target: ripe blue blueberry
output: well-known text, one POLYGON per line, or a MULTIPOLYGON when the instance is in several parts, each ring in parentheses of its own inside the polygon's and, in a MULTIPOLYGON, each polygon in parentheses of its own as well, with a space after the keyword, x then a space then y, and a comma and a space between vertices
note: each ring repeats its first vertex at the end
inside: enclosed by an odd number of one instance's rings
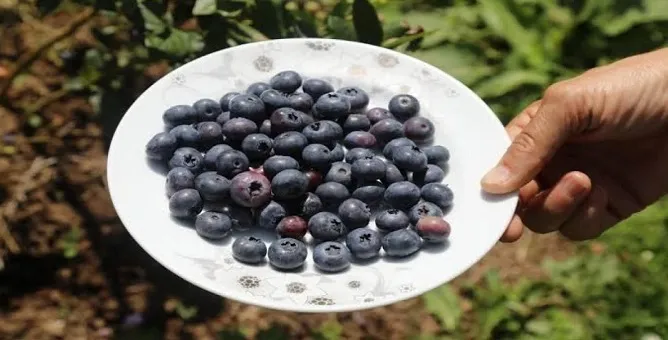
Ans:
POLYGON ((275 230, 281 220, 288 215, 286 208, 281 204, 275 201, 271 201, 259 209, 258 216, 258 223, 259 227, 268 230, 275 230))
POLYGON ((246 91, 247 94, 251 94, 255 96, 260 97, 262 93, 272 88, 269 84, 262 82, 256 82, 249 85, 249 86, 246 91))
POLYGON ((273 147, 273 143, 272 139, 268 136, 263 134, 258 133, 256 134, 251 134, 244 138, 242 142, 241 147, 242 151, 246 154, 249 160, 256 160, 263 161, 267 159, 270 155, 273 147))
POLYGON ((365 203, 369 205, 375 205, 383 200, 384 194, 386 190, 385 186, 383 184, 376 181, 371 182, 364 182, 359 185, 352 193, 352 197, 360 200, 365 203))
POLYGON ((315 102, 323 95, 334 91, 334 87, 330 84, 324 80, 315 78, 311 78, 304 81, 302 85, 303 91, 308 94, 312 97, 315 102))
POLYGON ((258 128, 256 123, 246 118, 233 118, 228 121, 222 126, 222 131, 225 136, 229 141, 234 142, 238 142, 242 141, 245 137, 251 134, 258 132, 258 128))
POLYGON ((367 116, 363 114, 352 114, 347 116, 342 126, 344 133, 348 134, 354 131, 367 131, 371 128, 371 123, 367 116))
POLYGON ((288 169, 280 172, 271 180, 271 187, 275 198, 281 200, 295 199, 304 195, 307 191, 309 180, 303 172, 293 169, 288 169))
POLYGON ((333 162, 339 162, 344 160, 345 155, 345 151, 343 147, 340 143, 336 143, 336 145, 332 148, 330 148, 330 161, 333 162))
POLYGON ((342 94, 334 92, 330 92, 321 96, 315 103, 314 108, 315 112, 320 116, 326 119, 337 119, 345 116, 349 113, 351 109, 351 105, 350 101, 348 97, 342 94))
POLYGON ((236 96, 240 94, 239 92, 229 92, 222 96, 219 102, 222 112, 229 111, 229 104, 231 99, 236 96))
POLYGON ((172 157, 168 163, 170 169, 178 167, 183 167, 188 169, 194 174, 198 174, 202 171, 203 167, 203 156, 200 151, 193 148, 187 147, 183 147, 176 149, 172 157))
POLYGON ((245 118, 250 120, 260 125, 266 117, 264 102, 257 96, 252 94, 243 94, 233 97, 230 101, 230 118, 245 118))
POLYGON ((439 217, 443 216, 443 211, 436 205, 432 203, 424 201, 421 201, 415 205, 409 210, 408 215, 410 220, 413 225, 417 224, 420 218, 428 216, 434 216, 439 217))
POLYGON ((296 91, 302 84, 302 79, 300 75, 294 71, 289 70, 280 72, 272 77, 269 82, 272 88, 280 91, 286 93, 292 93, 296 91))
POLYGON ((424 117, 419 116, 408 119, 404 123, 404 135, 408 138, 418 143, 427 143, 432 141, 435 133, 435 128, 432 122, 428 119, 424 117))
POLYGON ((260 239, 252 236, 242 236, 235 240, 232 245, 232 254, 235 259, 241 262, 252 264, 256 264, 261 263, 265 259, 267 252, 266 244, 260 239))
POLYGON ((220 175, 213 171, 200 174, 194 180, 195 188, 200 194, 203 200, 212 202, 221 201, 228 199, 230 194, 230 180, 220 175))
POLYGON ((335 182, 343 184, 347 187, 352 187, 353 183, 351 168, 350 164, 342 162, 334 162, 330 168, 325 177, 325 182, 335 182))
POLYGON ((197 122, 198 118, 197 112, 192 106, 186 105, 177 105, 169 108, 164 112, 162 117, 164 122, 167 127, 174 127, 179 125, 183 125, 190 124, 197 122))
POLYGON ((202 122, 197 125, 197 130, 199 134, 200 138, 200 144, 205 146, 209 146, 217 144, 223 142, 224 138, 221 125, 215 122, 211 121, 202 122))
POLYGON ((295 131, 303 129, 304 126, 302 118, 304 114, 294 109, 288 107, 285 107, 274 110, 270 117, 271 129, 273 133, 278 134, 289 131, 295 131))
POLYGON ((443 146, 439 145, 434 145, 430 146, 423 147, 423 151, 426 155, 429 163, 430 164, 436 165, 442 168, 444 168, 450 158, 450 154, 448 149, 443 146))
POLYGON ((170 129, 169 133, 175 137, 177 141, 178 147, 198 147, 200 140, 200 134, 198 130, 192 125, 180 125, 170 129))
POLYGON ((270 157, 265 161, 263 165, 264 173, 270 180, 280 172, 284 170, 291 169, 299 169, 300 166, 297 160, 288 156, 277 155, 270 157))
POLYGON ((318 169, 325 169, 329 167, 332 162, 331 157, 331 153, 330 149, 326 146, 321 144, 310 144, 303 149, 301 156, 305 163, 311 167, 318 169))
POLYGON ((401 94, 393 97, 390 101, 388 105, 389 110, 397 119, 401 121, 405 121, 410 118, 414 117, 419 113, 420 109, 420 104, 418 100, 413 96, 408 94, 401 94))
POLYGON ((375 136, 376 140, 379 145, 383 145, 394 139, 399 138, 404 136, 403 131, 403 124, 398 121, 394 119, 385 119, 376 123, 370 128, 369 132, 375 136))
POLYGON ((369 109, 366 113, 366 115, 372 125, 382 120, 387 119, 395 119, 395 117, 386 109, 378 107, 374 107, 376 108, 369 109))
POLYGON ((420 185, 431 183, 437 183, 442 181, 445 176, 445 172, 441 168, 437 166, 432 164, 428 164, 426 170, 415 172, 413 173, 412 178, 413 182, 417 183, 420 185))
POLYGON ((307 93, 302 92, 300 93, 293 93, 288 96, 289 104, 290 107, 296 110, 304 112, 308 112, 312 109, 314 102, 313 98, 307 93))
POLYGON ((309 219, 316 214, 323 210, 323 206, 321 201, 319 197, 313 193, 308 192, 301 206, 301 209, 299 215, 307 219, 309 219))
POLYGON ((360 111, 365 109, 369 103, 369 96, 365 91, 358 87, 351 86, 347 87, 340 88, 337 92, 346 96, 349 100, 351 105, 350 110, 355 111, 360 111))
POLYGON ((376 144, 376 139, 374 135, 368 132, 364 131, 353 131, 346 135, 343 142, 346 147, 350 149, 358 147, 363 148, 373 148, 376 144))
POLYGON ((290 103, 287 95, 277 90, 273 89, 270 89, 263 92, 259 97, 263 102, 265 106, 267 113, 271 113, 280 108, 289 107, 290 103))
POLYGON ((385 202, 392 207, 401 210, 407 210, 416 204, 420 198, 420 188, 408 181, 403 181, 394 183, 388 186, 384 194, 385 202))
POLYGON ((406 176, 397 166, 390 162, 386 162, 386 169, 385 174, 382 180, 386 185, 387 185, 398 182, 404 181, 407 179, 406 176))
POLYGON ((268 179, 263 175, 253 172, 247 171, 239 174, 233 177, 230 184, 230 195, 233 201, 241 206, 249 208, 257 208, 268 202, 271 198, 271 185, 268 179))
POLYGON ((350 197, 350 193, 348 189, 343 184, 335 182, 327 182, 320 185, 316 188, 315 193, 321 200, 325 209, 332 210, 336 210, 342 202, 350 197))
POLYGON ((392 158, 393 153, 396 148, 404 146, 416 146, 415 142, 405 137, 401 137, 392 140, 386 144, 383 148, 383 155, 384 155, 386 159, 391 160, 392 158))
POLYGON ((335 240, 343 236, 347 233, 347 228, 339 216, 329 212, 321 212, 316 214, 309 219, 308 226, 309 232, 315 239, 323 241, 330 241, 335 240))
POLYGON ((440 217, 436 217, 428 216, 420 219, 415 226, 415 230, 422 239, 427 242, 432 243, 441 243, 446 241, 450 234, 451 228, 450 224, 446 221, 440 217))
POLYGON ((423 242, 419 235, 414 231, 410 229, 400 229, 386 234, 382 239, 382 247, 384 250, 386 255, 392 257, 405 257, 415 253, 421 248, 423 242))
POLYGON ((181 167, 177 167, 170 170, 167 175, 166 180, 166 193, 168 197, 171 197, 174 193, 183 189, 191 188, 195 188, 195 175, 191 171, 186 168, 181 167))
POLYGON ((371 217, 371 210, 367 204, 355 198, 350 198, 341 203, 338 209, 338 214, 341 219, 349 230, 365 227, 369 224, 371 217))
POLYGON ((272 125, 270 120, 269 119, 265 119, 262 123, 259 128, 259 132, 268 136, 275 136, 275 133, 272 132, 272 125))
POLYGON ((354 149, 349 149, 347 153, 345 155, 345 159, 346 163, 352 164, 356 161, 360 159, 368 158, 372 158, 376 155, 373 151, 373 150, 362 148, 352 148, 354 149))
POLYGON ((197 113, 198 119, 200 121, 215 121, 218 116, 222 111, 221 107, 219 102, 209 99, 200 99, 193 104, 193 107, 197 113))
POLYGON ((447 208, 452 204, 454 196, 452 190, 446 185, 439 183, 430 183, 423 186, 421 190, 421 195, 424 200, 433 203, 443 209, 447 208))
POLYGON ((224 126, 225 123, 231 119, 229 111, 224 111, 216 118, 216 122, 222 126, 224 126))
POLYGON ((178 146, 178 142, 177 138, 173 135, 166 132, 162 132, 153 136, 146 145, 146 154, 148 158, 156 160, 167 160, 171 158, 174 152, 178 146))
POLYGON ((363 260, 373 258, 379 255, 379 252, 381 248, 381 238, 377 231, 365 227, 353 230, 346 235, 346 245, 353 257, 363 260))
POLYGON ((249 166, 249 160, 245 154, 237 150, 228 150, 221 153, 216 160, 216 168, 218 173, 223 176, 227 178, 232 178, 238 174, 248 170, 249 166))
POLYGON ((302 133, 294 131, 290 131, 279 134, 274 140, 273 143, 274 151, 276 155, 283 155, 292 157, 296 159, 302 159, 302 152, 309 143, 307 138, 302 133))
POLYGON ((376 218, 375 222, 378 229, 384 232, 390 232, 398 230, 407 228, 410 224, 410 220, 408 215, 402 211, 397 209, 389 209, 380 213, 376 218))
POLYGON ((307 256, 307 247, 303 242, 292 238, 283 238, 273 241, 268 250, 268 257, 270 264, 276 268, 286 270, 296 269, 304 264, 307 256))
POLYGON ((224 239, 228 235, 232 228, 232 224, 231 220, 228 216, 217 212, 207 211, 198 215, 195 221, 195 229, 199 236, 209 239, 216 240, 224 239))
POLYGON ((344 270, 350 266, 350 255, 348 249, 342 244, 338 242, 328 241, 319 244, 313 248, 313 260, 316 267, 321 270, 327 272, 339 272, 344 270))
POLYGON ((203 210, 203 202, 199 193, 195 189, 187 188, 188 189, 183 189, 176 192, 169 198, 169 210, 171 215, 176 218, 189 219, 194 218, 203 210))
POLYGON ((418 147, 404 146, 395 148, 393 153, 392 158, 393 163, 401 170, 417 172, 418 171, 423 171, 427 169, 427 158, 423 151, 418 147))
POLYGON ((216 170, 216 161, 219 155, 225 151, 232 150, 234 149, 226 144, 217 144, 212 147, 205 153, 204 160, 204 165, 206 169, 216 170))
POLYGON ((302 133, 306 136, 310 143, 314 143, 326 145, 332 147, 335 145, 334 143, 342 138, 342 129, 336 122, 326 120, 322 120, 317 122, 310 124, 303 129, 302 133))
POLYGON ((250 209, 242 207, 232 202, 227 202, 223 203, 219 202, 215 202, 218 203, 211 207, 211 211, 214 211, 222 213, 226 215, 231 219, 233 228, 236 230, 246 230, 252 227, 254 223, 253 217, 250 209))
POLYGON ((354 162, 351 167, 352 175, 355 178, 360 181, 374 181, 379 179, 384 178, 386 170, 386 164, 381 159, 377 157, 367 158, 360 159, 354 162))

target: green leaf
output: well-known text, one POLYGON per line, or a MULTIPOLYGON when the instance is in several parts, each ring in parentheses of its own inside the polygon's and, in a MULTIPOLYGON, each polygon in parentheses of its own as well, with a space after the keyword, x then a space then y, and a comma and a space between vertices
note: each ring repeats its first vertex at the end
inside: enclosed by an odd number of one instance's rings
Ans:
POLYGON ((658 22, 664 22, 668 21, 668 1, 660 0, 637 0, 634 6, 628 6, 622 12, 612 10, 612 6, 621 6, 615 2, 610 3, 603 9, 601 7, 600 14, 592 18, 592 22, 607 36, 617 36, 626 32, 636 25, 658 22))
POLYGON ((152 11, 142 2, 138 2, 137 6, 138 6, 141 15, 144 21, 144 25, 146 30, 151 32, 155 34, 162 34, 167 29, 166 25, 162 19, 152 11))
POLYGON ((252 13, 253 26, 259 31, 269 38, 275 39, 284 37, 285 32, 284 28, 283 11, 281 4, 275 0, 271 1, 267 0, 257 2, 255 9, 252 13))
POLYGON ((328 320, 321 325, 313 335, 318 340, 337 340, 341 338, 343 331, 343 327, 340 323, 335 320, 328 320))
POLYGON ((457 329, 462 313, 462 312, 459 306, 459 296, 448 285, 444 285, 423 295, 423 299, 427 310, 436 316, 444 329, 449 331, 453 331, 457 329))
POLYGON ((551 81, 549 76, 538 71, 530 70, 517 70, 510 70, 486 79, 475 86, 475 90, 478 95, 484 98, 490 98, 502 96, 514 91, 524 86, 530 85, 532 86, 545 87, 551 81))
POLYGON ((356 34, 353 26, 346 20, 340 17, 334 16, 329 16, 327 19, 327 26, 328 30, 333 37, 338 39, 349 40, 356 40, 356 34))
POLYGON ((353 4, 353 22, 358 40, 361 42, 374 45, 380 45, 383 40, 383 29, 375 9, 371 3, 367 0, 355 0, 353 4))
POLYGON ((234 20, 228 21, 238 30, 242 32, 243 34, 247 36, 253 41, 259 41, 268 40, 270 39, 261 32, 249 25, 244 23, 238 22, 234 20))
POLYGON ((217 0, 197 0, 195 3, 194 8, 193 6, 192 14, 196 16, 205 15, 210 15, 216 13, 217 9, 217 0))
POLYGON ((203 38, 198 32, 188 32, 173 28, 172 28, 169 35, 165 38, 157 35, 151 35, 146 37, 145 42, 146 46, 160 51, 172 56, 181 58, 200 51, 204 48, 203 38))
POLYGON ((347 0, 340 0, 334 7, 330 13, 329 12, 330 16, 336 16, 341 18, 345 18, 348 13, 350 8, 349 4, 347 0))

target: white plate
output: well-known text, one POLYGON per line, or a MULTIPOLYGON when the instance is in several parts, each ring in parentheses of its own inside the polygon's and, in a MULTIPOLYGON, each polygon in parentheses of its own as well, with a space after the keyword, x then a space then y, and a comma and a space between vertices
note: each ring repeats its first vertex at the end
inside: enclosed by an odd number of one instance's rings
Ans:
POLYGON ((453 279, 475 263, 494 246, 510 219, 517 204, 517 195, 488 197, 482 193, 479 183, 484 173, 495 164, 510 142, 499 120, 485 103, 463 84, 436 68, 416 59, 391 50, 354 42, 319 39, 284 39, 247 44, 206 55, 173 71, 158 81, 142 94, 125 114, 116 131, 109 152, 107 173, 110 193, 119 217, 135 240, 158 262, 187 281, 226 298, 274 309, 305 312, 331 312, 350 311, 382 306, 417 296, 453 279), (266 81, 275 73, 289 68, 307 77, 320 77, 328 80, 336 87, 356 85, 368 91, 372 100, 370 106, 385 106, 393 94, 408 93, 417 97, 422 103, 421 114, 431 119, 436 127, 436 144, 445 145, 452 153, 445 181, 455 193, 454 206, 446 217, 453 229, 447 247, 421 252, 407 260, 399 261, 383 258, 365 265, 353 264, 345 273, 323 274, 314 269, 310 251, 304 270, 298 273, 285 273, 274 270, 269 265, 251 266, 236 262, 231 256, 231 239, 221 245, 204 241, 194 230, 174 222, 169 215, 164 175, 152 170, 145 156, 145 145, 154 134, 163 130, 162 112, 174 104, 191 104, 201 98, 219 99, 226 92, 245 89, 251 82, 266 81))

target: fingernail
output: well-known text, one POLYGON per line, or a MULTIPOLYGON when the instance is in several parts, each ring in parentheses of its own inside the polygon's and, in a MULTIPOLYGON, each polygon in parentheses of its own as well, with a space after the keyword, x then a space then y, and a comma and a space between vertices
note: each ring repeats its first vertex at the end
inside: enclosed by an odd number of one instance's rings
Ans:
POLYGON ((482 184, 486 186, 487 185, 501 185, 507 182, 510 178, 510 171, 506 166, 499 165, 494 168, 485 175, 482 180, 482 184))
POLYGON ((575 180, 568 180, 565 184, 565 189, 573 198, 577 200, 581 200, 586 197, 589 191, 587 187, 582 185, 582 184, 575 180))

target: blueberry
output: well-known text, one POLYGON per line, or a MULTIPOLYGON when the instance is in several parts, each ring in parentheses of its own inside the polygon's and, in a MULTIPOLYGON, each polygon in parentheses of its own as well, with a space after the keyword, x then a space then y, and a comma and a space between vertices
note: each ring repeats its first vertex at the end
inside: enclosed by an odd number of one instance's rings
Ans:
POLYGON ((345 151, 342 145, 338 143, 337 142, 335 146, 334 147, 330 149, 330 161, 333 162, 339 162, 344 160, 345 155, 345 151))
POLYGON ((198 130, 192 125, 180 125, 170 129, 169 133, 175 137, 177 141, 178 147, 198 147, 200 140, 200 134, 198 130))
POLYGON ((232 254, 235 259, 241 262, 252 264, 262 263, 267 253, 267 248, 265 244, 261 239, 251 236, 244 236, 236 239, 232 245, 232 254))
POLYGON ((303 93, 294 93, 289 95, 288 98, 289 102, 289 106, 294 109, 299 111, 306 112, 310 111, 312 109, 314 102, 312 97, 307 93, 301 92, 303 93))
POLYGON ((428 119, 424 117, 419 116, 408 119, 404 124, 404 135, 408 138, 416 142, 421 143, 427 143, 432 141, 435 132, 435 128, 432 122, 428 119))
POLYGON ((309 219, 316 214, 322 211, 323 207, 322 203, 319 197, 313 193, 307 193, 306 197, 302 203, 301 208, 300 215, 305 218, 309 219))
POLYGON ((274 241, 270 246, 268 250, 268 257, 270 264, 279 269, 288 270, 295 269, 303 265, 307 256, 307 246, 302 242, 293 238, 282 238, 274 241))
POLYGON ((347 117, 342 126, 345 134, 355 131, 367 131, 371 128, 371 123, 367 116, 363 114, 352 114, 347 117))
POLYGON ((366 112, 366 116, 369 120, 371 124, 374 124, 382 120, 387 119, 395 119, 395 117, 386 109, 378 107, 376 107, 371 109, 366 112))
POLYGON ((253 83, 247 88, 246 92, 247 94, 251 94, 255 96, 260 97, 262 93, 272 88, 269 84, 262 82, 255 82, 257 83, 253 83))
POLYGON ((428 164, 426 170, 415 172, 413 174, 412 181, 421 185, 429 183, 437 183, 442 181, 445 176, 445 172, 441 168, 437 166, 432 164, 428 164))
POLYGON ((288 156, 277 155, 268 158, 263 165, 264 174, 271 180, 275 175, 284 170, 291 169, 299 169, 300 165, 299 165, 298 161, 293 158, 288 156))
POLYGON ((296 159, 302 159, 302 152, 309 143, 306 137, 302 133, 294 131, 289 131, 278 135, 273 142, 274 150, 275 154, 280 155, 290 156, 296 159))
POLYGON ((367 226, 369 224, 371 217, 371 210, 367 204, 355 198, 350 198, 341 203, 338 209, 338 214, 339 216, 346 226, 350 230, 367 226))
POLYGON ((346 163, 352 164, 356 161, 360 159, 368 158, 372 158, 376 155, 373 151, 373 150, 362 148, 352 148, 354 149, 349 149, 345 156, 345 159, 346 163))
POLYGON ((392 140, 386 144, 383 148, 383 154, 386 158, 390 160, 392 159, 393 151, 397 148, 403 146, 418 146, 413 141, 405 137, 401 137, 392 140))
POLYGON ((251 94, 242 94, 232 98, 230 101, 230 118, 245 118, 250 120, 260 125, 266 117, 264 104, 258 96, 251 94))
POLYGON ((446 185, 439 183, 428 183, 422 187, 421 191, 421 195, 424 200, 433 203, 443 209, 447 208, 452 204, 454 196, 452 190, 446 185))
POLYGON ((378 203, 383 199, 386 188, 381 183, 375 182, 368 182, 360 184, 357 189, 353 190, 352 197, 360 200, 370 205, 374 205, 378 203))
POLYGON ((222 111, 221 107, 219 102, 209 99, 200 99, 193 104, 193 107, 197 113, 198 119, 200 121, 215 121, 222 111))
POLYGON ((319 244, 313 248, 313 260, 316 267, 321 270, 327 272, 339 272, 344 270, 350 266, 350 257, 348 249, 342 244, 338 242, 328 241, 319 244))
POLYGON ((375 222, 378 229, 385 232, 390 232, 398 230, 407 228, 410 224, 410 220, 408 215, 402 211, 397 209, 390 209, 382 212, 376 217, 375 222))
POLYGON ((275 201, 271 201, 259 209, 258 218, 258 225, 262 228, 268 230, 275 230, 282 219, 287 216, 287 211, 283 205, 275 201))
POLYGON ((231 99, 236 96, 240 94, 239 92, 229 92, 222 96, 219 102, 222 112, 229 111, 229 104, 231 99))
POLYGON ((408 181, 403 181, 394 183, 388 186, 384 194, 385 202, 392 207, 401 210, 407 210, 416 204, 420 198, 420 188, 408 181))
POLYGON ((401 94, 393 97, 390 101, 388 105, 389 110, 398 120, 405 121, 415 116, 419 113, 420 109, 420 103, 416 98, 411 95, 407 94, 401 94))
POLYGON ((298 73, 294 71, 289 70, 280 72, 272 77, 269 82, 272 88, 280 91, 286 93, 292 93, 298 89, 302 84, 302 78, 298 73))
POLYGON ((348 189, 343 184, 334 182, 327 182, 320 185, 316 188, 315 193, 321 200, 323 205, 326 209, 337 209, 342 202, 350 197, 350 193, 348 189))
POLYGON ((303 125, 302 129, 311 124, 315 122, 315 120, 313 116, 311 115, 301 111, 296 111, 300 114, 303 125))
POLYGON ((263 134, 258 133, 256 134, 251 134, 247 136, 243 140, 241 146, 242 151, 246 154, 249 160, 256 160, 263 161, 267 159, 270 155, 273 147, 273 143, 272 139, 268 136, 263 134))
POLYGON ((278 224, 276 230, 280 237, 288 237, 298 239, 304 237, 308 230, 308 224, 302 217, 298 216, 287 216, 282 219, 278 224))
POLYGON ((382 247, 387 255, 391 257, 406 257, 418 251, 422 245, 422 241, 419 235, 411 229, 400 229, 386 234, 382 239, 382 247))
POLYGON ((298 170, 288 169, 280 172, 272 179, 271 184, 272 190, 275 198, 281 200, 298 198, 307 192, 309 181, 305 174, 298 170))
POLYGON ((329 146, 334 146, 334 143, 342 138, 342 129, 336 122, 326 120, 322 120, 317 122, 310 124, 303 129, 302 133, 306 136, 310 143, 314 143, 321 144, 329 146))
POLYGON ((277 90, 273 89, 270 89, 263 92, 259 97, 263 102, 265 106, 266 112, 270 113, 280 108, 288 107, 290 106, 290 102, 287 95, 277 90))
POLYGON ((195 189, 187 188, 188 189, 183 189, 176 192, 169 198, 169 210, 171 215, 177 218, 194 218, 203 210, 203 202, 199 193, 195 189))
POLYGON ((272 132, 278 134, 288 131, 295 131, 303 129, 304 125, 302 119, 303 113, 292 108, 284 107, 276 110, 272 113, 270 117, 271 127, 272 132))
POLYGON ((196 110, 192 106, 186 105, 177 105, 167 109, 162 115, 163 121, 167 127, 172 127, 180 125, 191 124, 196 122, 198 116, 196 110))
POLYGON ((245 137, 251 134, 258 132, 258 128, 256 123, 246 118, 232 118, 222 126, 223 133, 227 139, 233 142, 238 142, 242 141, 245 137))
POLYGON ((376 143, 376 139, 374 135, 368 132, 364 131, 354 131, 346 135, 343 142, 346 147, 350 149, 358 147, 363 148, 373 148, 376 143))
POLYGON ((153 136, 146 145, 146 154, 148 158, 156 160, 167 160, 172 157, 174 152, 178 146, 178 142, 177 138, 173 135, 166 132, 162 132, 153 136))
POLYGON ((312 78, 304 81, 302 85, 303 91, 308 94, 316 101, 323 95, 334 91, 334 87, 326 81, 320 79, 312 78))
POLYGON ((451 227, 449 223, 440 217, 431 216, 427 216, 422 218, 418 221, 416 225, 415 230, 420 237, 425 241, 431 243, 440 243, 445 241, 449 236, 451 231, 451 227))
POLYGON ((174 193, 183 189, 191 188, 195 188, 195 176, 189 169, 181 167, 177 167, 170 170, 167 175, 166 180, 166 192, 168 197, 171 197, 174 193))
POLYGON ((323 241, 330 241, 335 240, 343 236, 347 233, 347 229, 341 218, 334 214, 329 212, 321 212, 316 214, 309 219, 308 226, 309 232, 315 239, 323 241))
POLYGON ((216 122, 222 126, 228 121, 231 119, 229 111, 224 111, 216 118, 216 122))
POLYGON ((204 164, 205 168, 215 170, 216 168, 216 161, 219 155, 223 153, 224 151, 233 150, 233 148, 226 144, 219 144, 212 147, 205 153, 204 160, 204 164))
POLYGON ((434 145, 430 146, 423 147, 423 152, 426 154, 429 164, 433 164, 438 166, 444 168, 446 164, 450 158, 450 154, 448 149, 440 145, 434 145))
POLYGON ((369 259, 378 256, 381 248, 381 240, 380 235, 376 231, 369 228, 360 228, 351 231, 346 237, 346 245, 350 252, 355 258, 362 259, 369 259))
POLYGON ((397 167, 402 170, 415 172, 419 171, 423 171, 427 169, 427 158, 423 151, 418 147, 402 146, 395 149, 392 156, 392 160, 397 167))
POLYGON ((201 152, 193 148, 187 147, 182 147, 177 149, 176 149, 172 157, 168 163, 170 169, 178 167, 183 167, 188 169, 194 174, 199 174, 202 170, 204 161, 201 152))
POLYGON ((420 218, 427 216, 434 216, 439 217, 443 216, 443 211, 436 205, 430 202, 422 201, 415 205, 409 210, 408 215, 411 222, 414 226, 420 218))
POLYGON ((384 183, 388 185, 394 183, 404 181, 407 179, 405 175, 397 166, 390 162, 389 162, 387 163, 386 164, 386 169, 385 174, 382 180, 384 183))
POLYGON ((369 103, 369 96, 365 91, 358 87, 343 87, 338 90, 337 93, 344 94, 349 100, 351 105, 350 110, 359 111, 365 109, 369 103))
POLYGON ((354 162, 351 167, 352 176, 360 181, 374 181, 379 179, 384 178, 386 170, 386 165, 381 159, 377 157, 367 158, 360 159, 354 162))
POLYGON ((202 122, 197 125, 197 130, 200 136, 200 141, 202 145, 208 146, 217 144, 223 142, 224 138, 221 125, 215 122, 209 121, 205 121, 207 122, 202 122))
POLYGON ((239 174, 232 178, 230 186, 230 196, 234 202, 244 207, 251 208, 255 208, 261 206, 270 200, 271 196, 271 187, 270 183, 266 177, 262 175, 248 171, 239 174))
POLYGON ((331 157, 331 153, 330 149, 326 146, 321 144, 310 144, 303 149, 302 154, 302 158, 306 164, 314 168, 319 169, 327 169, 332 162, 331 157))
POLYGON ((250 209, 242 207, 234 203, 230 202, 224 202, 226 203, 216 204, 209 210, 222 213, 226 215, 231 219, 233 228, 237 230, 244 230, 248 229, 252 227, 254 223, 252 214, 250 209))
POLYGON ((224 238, 228 235, 232 228, 232 223, 230 218, 224 214, 216 212, 208 211, 198 215, 195 221, 195 229, 198 235, 205 238, 215 240, 219 240, 224 238))
POLYGON ((385 119, 376 123, 370 128, 369 132, 375 136, 378 144, 382 145, 394 139, 398 138, 403 137, 403 124, 398 121, 394 119, 385 119))
POLYGON ((335 182, 343 184, 347 187, 351 187, 353 183, 351 168, 350 164, 342 162, 334 162, 330 168, 325 177, 325 182, 335 182))
POLYGON ((195 188, 200 194, 203 200, 208 201, 223 201, 230 197, 230 180, 224 177, 219 175, 215 172, 211 171, 212 172, 206 172, 201 174, 196 177, 194 182, 195 188))
POLYGON ((330 92, 321 96, 316 102, 314 106, 314 111, 320 116, 327 119, 337 119, 343 117, 349 113, 351 109, 351 104, 347 96, 339 93, 334 92, 330 92))
POLYGON ((265 119, 260 126, 259 131, 261 133, 269 136, 273 136, 275 135, 272 131, 272 125, 270 120, 269 119, 265 119))
POLYGON ((238 174, 248 170, 249 164, 249 160, 244 153, 237 150, 228 150, 221 153, 216 160, 216 168, 218 173, 223 176, 228 178, 232 178, 238 174))

